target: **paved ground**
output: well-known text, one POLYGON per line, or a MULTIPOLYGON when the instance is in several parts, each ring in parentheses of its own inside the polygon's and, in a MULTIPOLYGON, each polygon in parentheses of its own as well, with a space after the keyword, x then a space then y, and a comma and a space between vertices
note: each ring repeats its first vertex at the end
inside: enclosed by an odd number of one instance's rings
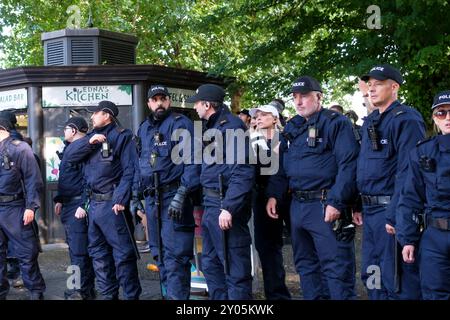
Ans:
MULTIPOLYGON (((70 264, 68 256, 67 247, 64 243, 55 245, 47 245, 43 246, 44 251, 39 258, 40 265, 47 287, 45 295, 45 299, 54 300, 63 300, 67 280, 70 275, 66 271, 70 264)), ((146 264, 152 261, 149 253, 141 253, 142 258, 138 263, 140 278, 143 291, 141 297, 144 300, 160 300, 159 278, 157 274, 146 269, 146 264)), ((289 239, 286 239, 287 244, 284 247, 284 262, 287 274, 286 282, 292 294, 294 299, 301 299, 302 295, 299 286, 299 278, 294 269, 292 258, 292 248, 289 243, 289 239)), ((260 271, 256 271, 254 279, 254 295, 256 299, 264 299, 262 284, 262 276, 260 271)), ((26 289, 19 289, 12 288, 7 298, 9 300, 28 300, 28 293, 26 289)), ((357 259, 357 287, 358 299, 366 299, 365 291, 359 278, 359 259, 357 259)), ((360 247, 361 235, 358 230, 356 240, 357 258, 360 257, 360 247)))

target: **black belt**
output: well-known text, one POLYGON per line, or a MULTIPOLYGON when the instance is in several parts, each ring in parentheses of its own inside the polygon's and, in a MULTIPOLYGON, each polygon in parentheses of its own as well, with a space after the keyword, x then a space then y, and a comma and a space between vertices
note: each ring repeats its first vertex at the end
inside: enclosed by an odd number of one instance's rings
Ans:
POLYGON ((438 229, 446 231, 450 231, 450 219, 448 218, 434 218, 431 216, 427 216, 427 226, 431 226, 438 229))
POLYGON ((375 196, 365 195, 361 195, 361 197, 363 205, 368 205, 366 206, 375 205, 389 205, 389 204, 391 200, 391 196, 375 196))
POLYGON ((108 201, 112 200, 113 196, 113 192, 107 193, 101 194, 103 193, 96 193, 92 192, 90 195, 90 199, 99 202, 108 201))
MULTIPOLYGON (((218 189, 210 188, 205 188, 204 186, 203 191, 203 195, 209 197, 216 198, 220 198, 220 194, 218 189)), ((226 192, 226 190, 224 190, 224 196, 226 192)))
POLYGON ((298 190, 293 190, 292 193, 295 198, 300 201, 317 200, 322 200, 322 201, 326 200, 327 191, 328 190, 325 189, 321 190, 306 191, 298 190))
POLYGON ((58 202, 63 203, 68 203, 75 200, 81 200, 82 198, 82 196, 75 196, 71 197, 67 196, 60 196, 57 198, 58 202))
POLYGON ((0 203, 5 203, 21 199, 23 199, 23 194, 18 194, 20 195, 0 195, 0 203))
MULTIPOLYGON (((180 181, 179 180, 160 186, 159 191, 162 193, 170 192, 171 191, 176 190, 178 189, 180 185, 180 181)), ((144 197, 154 197, 155 193, 155 188, 153 187, 147 187, 143 192, 144 197)))

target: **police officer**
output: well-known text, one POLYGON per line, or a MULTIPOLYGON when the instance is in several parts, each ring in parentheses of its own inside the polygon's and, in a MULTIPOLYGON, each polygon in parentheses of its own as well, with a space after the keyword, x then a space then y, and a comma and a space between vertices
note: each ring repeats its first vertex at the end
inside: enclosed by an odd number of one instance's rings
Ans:
POLYGON ((209 298, 215 300, 252 299, 252 285, 250 248, 251 240, 248 224, 251 214, 251 192, 254 181, 254 167, 248 164, 248 140, 245 136, 246 127, 239 118, 231 114, 227 106, 223 104, 225 92, 221 87, 213 84, 205 84, 198 88, 195 95, 186 100, 190 103, 194 103, 194 107, 199 116, 203 120, 204 128, 203 140, 205 145, 200 180, 203 190, 204 213, 202 221, 202 239, 203 243, 202 258, 202 266, 209 292, 209 298), (237 147, 239 142, 244 142, 244 148, 237 147), (223 181, 222 188, 219 181, 223 181))
POLYGON ((257 129, 260 135, 256 141, 252 144, 254 153, 257 160, 255 174, 255 183, 252 201, 255 247, 258 253, 262 269, 265 295, 267 300, 286 300, 291 299, 290 293, 285 283, 285 272, 282 253, 284 221, 289 225, 289 205, 290 203, 288 195, 284 195, 282 202, 284 205, 280 212, 280 219, 273 219, 267 215, 265 206, 267 202, 266 191, 269 177, 278 167, 274 163, 277 156, 277 152, 279 145, 279 139, 280 131, 278 110, 274 106, 269 104, 250 109, 250 116, 256 117, 257 129))
POLYGON ((91 259, 88 254, 88 228, 86 218, 77 219, 75 216, 76 209, 83 205, 82 201, 82 193, 85 182, 83 178, 83 163, 73 163, 72 159, 85 142, 81 140, 86 134, 88 130, 88 125, 85 119, 81 117, 72 117, 66 122, 64 127, 65 147, 63 153, 58 155, 61 160, 57 194, 54 198, 55 206, 54 210, 56 215, 61 216, 61 221, 64 227, 70 255, 71 265, 77 265, 80 269, 81 275, 80 288, 65 291, 65 298, 71 300, 79 300, 83 299, 88 300, 95 298, 95 277, 91 259))
POLYGON ((137 136, 140 143, 139 150, 139 163, 140 185, 144 192, 151 251, 158 265, 163 286, 166 290, 165 299, 189 300, 190 292, 191 266, 190 260, 193 256, 193 244, 195 224, 193 214, 193 204, 190 196, 200 188, 200 165, 193 162, 194 154, 193 149, 194 133, 192 121, 185 116, 172 111, 170 107, 171 102, 168 90, 164 85, 152 85, 148 92, 148 107, 151 115, 140 125, 137 136), (183 161, 179 162, 171 157, 175 147, 181 152, 177 153, 183 161), (155 197, 159 194, 160 209, 156 208, 155 197), (174 139, 171 135, 179 133, 181 137, 179 141, 174 139), (158 174, 159 186, 155 186, 154 175, 158 174), (161 247, 163 257, 159 257, 159 242, 161 238, 161 247), (158 210, 161 215, 158 222, 158 210))
POLYGON ((267 210, 269 216, 276 218, 279 210, 277 207, 288 182, 293 196, 291 207, 291 234, 296 270, 300 275, 303 294, 305 299, 351 299, 355 297, 354 288, 346 281, 353 269, 353 259, 347 259, 354 253, 349 249, 342 248, 333 229, 339 222, 342 212, 356 195, 355 174, 357 156, 359 148, 353 134, 350 122, 341 114, 322 108, 322 89, 316 79, 308 76, 302 76, 293 84, 292 91, 298 115, 293 118, 287 123, 282 136, 280 148, 280 160, 282 164, 278 173, 269 179, 267 210))
MULTIPOLYGON (((367 287, 369 299, 420 299, 420 292, 417 266, 402 264, 400 254, 395 236, 395 213, 401 189, 405 182, 408 154, 418 141, 424 138, 425 132, 424 122, 420 114, 415 110, 400 103, 397 99, 399 88, 403 82, 403 78, 398 70, 387 64, 374 66, 369 73, 360 78, 368 82, 370 100, 376 108, 365 120, 362 129, 361 151, 358 158, 357 173, 357 182, 362 200, 362 208, 364 216, 362 251, 362 266, 361 277, 363 282, 367 287), (378 285, 381 273, 381 286, 378 285)), ((362 224, 361 212, 354 214, 355 223, 362 224)))
MULTIPOLYGON (((11 243, 8 246, 8 253, 7 257, 8 269, 7 276, 11 283, 15 287, 19 287, 23 286, 23 281, 20 276, 19 259, 15 258, 15 257, 11 243)), ((2 110, 4 111, 0 111, 0 117, 9 120, 12 125, 10 132, 10 136, 15 140, 24 141, 22 134, 18 132, 16 128, 17 120, 15 113, 11 111, 7 110, 2 110)))
POLYGON ((30 300, 42 300, 45 289, 45 284, 38 265, 38 251, 39 247, 36 226, 34 219, 35 212, 40 206, 40 194, 43 188, 43 184, 40 172, 30 147, 24 142, 12 139, 9 132, 13 127, 10 121, 0 117, 0 152, 1 156, 0 179, 0 273, 0 299, 5 299, 9 289, 9 284, 6 277, 6 249, 9 242, 13 244, 15 256, 20 260, 20 268, 25 286, 30 292, 30 300))
POLYGON ((132 132, 128 129, 123 129, 117 124, 118 108, 112 101, 101 101, 97 106, 88 108, 92 113, 93 131, 81 140, 77 154, 73 155, 72 159, 74 163, 85 161, 84 173, 89 201, 77 209, 75 214, 78 219, 88 217, 88 252, 93 261, 93 265, 97 281, 98 288, 104 299, 117 299, 119 292, 119 283, 123 290, 123 297, 128 300, 138 299, 141 292, 136 260, 136 254, 133 248, 133 229, 131 223, 131 216, 127 209, 130 201, 134 172, 134 164, 137 158, 136 149, 132 132))
POLYGON ((403 247, 402 256, 405 263, 413 263, 418 259, 420 264, 420 281, 423 298, 429 300, 450 300, 450 159, 450 90, 438 93, 434 98, 432 109, 432 115, 434 123, 442 134, 422 141, 410 152, 409 164, 404 187, 399 201, 397 215, 397 232, 399 241, 403 247), (421 235, 424 223, 426 228, 421 235))

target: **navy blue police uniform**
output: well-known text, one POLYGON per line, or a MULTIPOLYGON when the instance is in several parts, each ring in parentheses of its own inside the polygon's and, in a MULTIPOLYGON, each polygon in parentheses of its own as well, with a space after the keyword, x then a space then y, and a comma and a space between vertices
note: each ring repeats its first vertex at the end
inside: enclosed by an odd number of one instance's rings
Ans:
MULTIPOLYGON (((195 224, 193 214, 193 202, 189 195, 197 191, 200 186, 200 165, 194 163, 194 131, 192 121, 186 116, 173 112, 169 108, 161 119, 151 114, 140 126, 137 135, 140 141, 139 152, 139 164, 140 190, 144 193, 149 235, 149 244, 152 254, 158 264, 162 284, 166 291, 165 298, 172 300, 188 300, 190 295, 191 263, 193 256, 193 245, 195 224), (184 191, 183 207, 179 217, 170 217, 169 208, 179 189, 184 191), (157 230, 157 209, 155 203, 155 194, 154 173, 159 174, 159 187, 161 211, 161 230, 157 230), (158 247, 159 234, 161 234, 162 243, 162 259, 160 259, 158 247), (171 156, 174 151, 180 157, 181 163, 175 163, 171 156), (180 141, 171 140, 174 132, 180 132, 180 141), (177 152, 174 148, 179 148, 177 152)), ((170 96, 166 87, 157 85, 150 88, 148 98, 158 95, 170 96)))
MULTIPOLYGON (((408 169, 398 206, 397 215, 397 230, 399 241, 402 246, 411 245, 415 247, 415 260, 419 262, 421 291, 424 300, 450 300, 450 193, 450 135, 439 135, 420 142, 410 153, 408 169)), ((450 91, 445 91, 438 94, 434 99, 433 108, 443 104, 450 105, 450 91)))
MULTIPOLYGON (((361 194, 364 223, 363 228, 361 279, 366 286, 370 299, 420 299, 419 277, 417 264, 409 264, 403 263, 400 257, 396 237, 387 233, 385 227, 387 223, 395 228, 396 222, 395 214, 401 190, 405 182, 407 166, 407 159, 410 151, 425 135, 425 126, 421 114, 408 106, 402 104, 398 101, 394 101, 384 112, 374 111, 366 118, 362 127, 361 149, 357 165, 357 185, 361 194), (381 284, 377 279, 381 273, 381 284)), ((372 68, 369 74, 362 77, 365 81, 372 77, 380 80, 391 79, 401 84, 402 80, 400 73, 395 69, 387 65, 372 68)))
MULTIPOLYGON (((80 146, 78 153, 73 155, 73 163, 85 161, 84 173, 87 193, 89 199, 87 207, 88 227, 88 251, 93 263, 98 288, 104 299, 117 299, 119 292, 119 283, 123 290, 123 297, 128 300, 137 299, 142 291, 139 280, 135 253, 131 236, 127 229, 132 233, 131 215, 125 210, 116 215, 111 209, 116 203, 128 207, 130 201, 136 158, 137 160, 136 148, 131 130, 119 127, 114 121, 100 128, 96 128, 88 135, 81 139, 80 146), (109 148, 103 148, 102 144, 89 144, 89 139, 95 134, 105 135, 109 148)), ((116 105, 109 101, 101 101, 97 107, 90 108, 91 112, 106 111, 115 117, 119 114, 116 105)))
MULTIPOLYGON (((4 299, 9 291, 9 285, 6 275, 6 251, 9 242, 13 245, 14 255, 20 260, 20 269, 25 287, 31 292, 31 299, 42 299, 46 287, 38 265, 39 240, 37 236, 35 221, 24 226, 23 217, 25 209, 30 209, 35 212, 40 206, 40 194, 43 189, 42 177, 32 151, 28 144, 9 137, 0 142, 1 163, 0 172, 0 263, 1 282, 0 287, 0 299, 4 299)), ((8 120, 0 119, 0 127, 9 131, 12 126, 8 120)))
MULTIPOLYGON (((75 158, 77 154, 86 142, 79 139, 70 143, 65 140, 65 147, 62 154, 58 154, 61 160, 59 168, 59 175, 57 195, 54 198, 54 202, 62 204, 61 215, 61 221, 65 229, 66 241, 69 247, 69 252, 71 264, 80 267, 80 288, 75 291, 79 291, 83 299, 92 299, 95 295, 95 276, 91 259, 88 253, 88 226, 86 218, 79 219, 75 217, 75 213, 78 207, 83 207, 83 203, 82 194, 85 187, 84 172, 84 164, 80 162, 72 162, 72 158, 75 158)), ((88 129, 88 125, 84 119, 80 117, 74 117, 65 122, 65 127, 70 127, 80 132, 86 133, 88 129)), ((71 298, 67 294, 66 298, 71 298)))
POLYGON ((199 86, 196 94, 186 101, 193 103, 199 101, 217 102, 218 107, 215 113, 210 116, 208 120, 204 120, 204 131, 203 135, 204 147, 200 181, 203 188, 203 196, 204 214, 202 220, 202 270, 205 276, 209 293, 209 298, 213 300, 241 300, 252 299, 251 251, 250 253, 251 238, 248 223, 251 216, 251 192, 254 182, 254 166, 249 164, 248 158, 249 150, 248 138, 238 143, 239 139, 233 136, 226 136, 226 130, 232 133, 240 132, 244 135, 247 129, 241 120, 236 116, 232 115, 227 106, 223 104, 224 92, 221 87, 210 84, 199 86), (228 249, 226 253, 224 250, 222 231, 219 225, 219 216, 222 208, 232 214, 232 227, 226 231, 225 239, 228 249), (219 189, 219 173, 223 178, 223 200, 221 205, 219 189), (228 259, 228 271, 224 271, 225 253, 228 259), (238 151, 238 144, 244 142, 244 147, 238 151), (218 160, 223 156, 223 161, 218 160))
MULTIPOLYGON (((293 196, 290 213, 292 245, 293 245, 295 267, 301 278, 301 287, 305 299, 354 299, 355 295, 353 282, 354 260, 353 240, 345 245, 337 239, 337 234, 333 229, 337 223, 328 223, 324 221, 326 205, 331 205, 342 213, 356 196, 355 174, 356 166, 356 159, 359 149, 353 133, 350 121, 339 113, 325 109, 321 109, 307 120, 299 115, 292 118, 287 124, 282 135, 280 146, 280 161, 282 165, 278 173, 270 178, 267 195, 276 198, 278 203, 282 198, 282 192, 289 186, 293 196), (312 130, 318 134, 311 135, 312 130)), ((321 91, 319 83, 311 77, 301 77, 294 84, 292 92, 300 92, 321 91)))

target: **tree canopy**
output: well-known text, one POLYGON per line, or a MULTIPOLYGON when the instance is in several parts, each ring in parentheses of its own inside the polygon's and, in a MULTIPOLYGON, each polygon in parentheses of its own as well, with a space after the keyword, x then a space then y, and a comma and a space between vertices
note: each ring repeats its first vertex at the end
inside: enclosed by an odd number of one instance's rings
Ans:
POLYGON ((292 82, 300 75, 309 74, 322 82, 329 100, 335 100, 356 89, 357 77, 378 63, 390 63, 400 69, 406 81, 401 90, 401 98, 421 111, 425 118, 429 119, 432 96, 440 90, 450 89, 450 26, 445 16, 450 7, 447 0, 377 0, 381 25, 376 25, 378 15, 370 0, 233 0, 184 0, 149 1, 145 0, 100 1, 60 0, 3 0, 0 4, 0 26, 3 32, 0 41, 4 56, 2 66, 43 65, 43 54, 40 39, 40 33, 65 28, 70 14, 65 12, 70 5, 79 5, 82 17, 82 26, 86 25, 89 9, 91 9, 95 27, 134 34, 140 39, 137 49, 137 62, 141 64, 156 64, 204 71, 211 74, 235 77, 236 81, 229 87, 234 109, 268 102, 276 96, 287 96, 292 82))

